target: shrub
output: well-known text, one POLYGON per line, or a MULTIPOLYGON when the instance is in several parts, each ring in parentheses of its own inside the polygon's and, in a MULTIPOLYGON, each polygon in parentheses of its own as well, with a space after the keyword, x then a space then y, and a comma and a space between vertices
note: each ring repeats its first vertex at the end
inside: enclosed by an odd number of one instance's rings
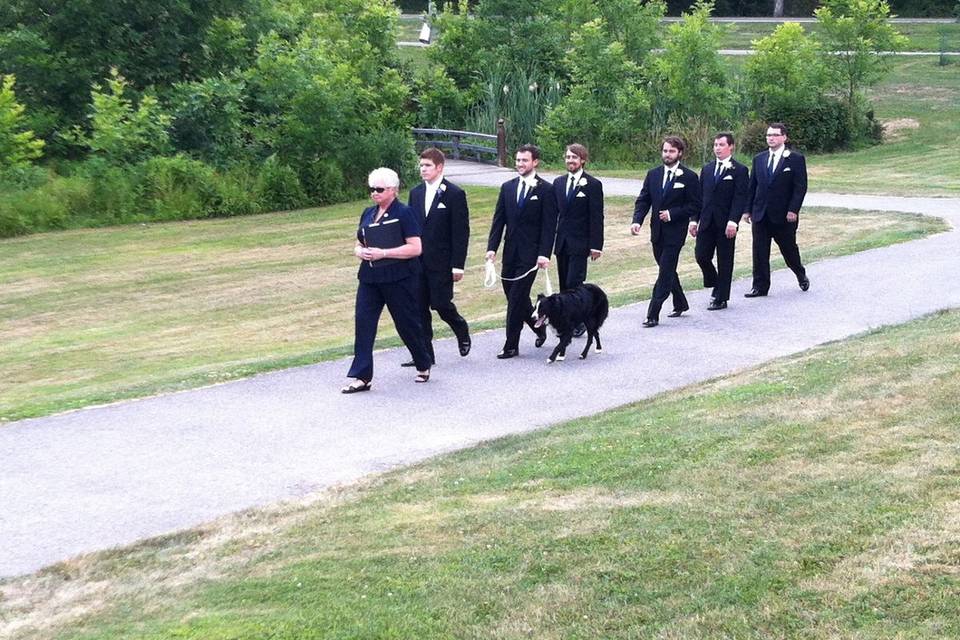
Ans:
POLYGON ((275 156, 271 156, 263 164, 259 171, 256 190, 258 195, 258 199, 266 208, 277 210, 301 208, 307 204, 308 199, 296 171, 290 167, 279 162, 275 156))
POLYGON ((24 106, 17 102, 14 90, 15 79, 13 75, 0 75, 0 170, 27 166, 42 155, 44 142, 35 138, 33 132, 24 128, 24 106))
POLYGON ((209 163, 223 167, 245 160, 244 83, 241 78, 229 78, 221 76, 188 83, 180 83, 174 86, 171 98, 171 133, 174 146, 180 151, 188 153, 209 163))
POLYGON ((171 220, 190 219, 204 217, 215 205, 218 195, 214 181, 214 173, 213 169, 199 161, 182 156, 152 158, 142 163, 142 179, 140 187, 142 202, 151 219, 158 220, 171 220))

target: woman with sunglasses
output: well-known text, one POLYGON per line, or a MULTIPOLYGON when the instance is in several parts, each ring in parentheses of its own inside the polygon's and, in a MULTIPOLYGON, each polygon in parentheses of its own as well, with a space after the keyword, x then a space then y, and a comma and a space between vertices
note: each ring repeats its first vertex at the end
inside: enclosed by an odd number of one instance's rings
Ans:
POLYGON ((430 356, 423 339, 418 310, 419 260, 415 260, 421 253, 421 226, 412 209, 397 199, 399 177, 395 171, 382 167, 369 173, 370 197, 375 204, 362 212, 354 253, 360 262, 355 312, 355 333, 354 358, 347 376, 353 380, 340 391, 349 394, 370 390, 373 376, 373 350, 379 319, 385 304, 394 322, 398 333, 413 357, 417 371, 415 382, 426 383, 430 377, 430 356))

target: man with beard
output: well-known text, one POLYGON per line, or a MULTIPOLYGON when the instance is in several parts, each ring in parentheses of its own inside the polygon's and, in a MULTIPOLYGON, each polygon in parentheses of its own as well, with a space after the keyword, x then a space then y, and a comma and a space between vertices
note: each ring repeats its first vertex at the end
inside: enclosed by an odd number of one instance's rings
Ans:
POLYGON ((696 173, 680 163, 685 146, 683 140, 676 136, 666 136, 663 141, 661 149, 662 165, 648 171, 635 205, 631 235, 638 235, 644 219, 652 207, 651 226, 651 239, 654 256, 659 268, 658 274, 643 326, 649 328, 658 326, 661 307, 668 297, 673 296, 673 310, 667 317, 678 317, 689 308, 677 272, 679 257, 686 238, 689 219, 700 212, 700 185, 696 173))

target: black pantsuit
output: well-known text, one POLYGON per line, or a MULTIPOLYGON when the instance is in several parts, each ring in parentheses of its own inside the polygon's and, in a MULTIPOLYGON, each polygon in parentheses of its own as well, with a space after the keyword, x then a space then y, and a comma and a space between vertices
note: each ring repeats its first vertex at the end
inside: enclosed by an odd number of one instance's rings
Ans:
POLYGON ((705 164, 700 173, 702 208, 697 218, 697 235, 695 245, 695 258, 702 271, 704 287, 712 287, 712 296, 717 303, 729 301, 735 254, 735 238, 726 238, 727 227, 732 224, 737 226, 748 205, 749 189, 749 176, 747 167, 728 156, 725 160, 716 160, 705 164), (716 268, 712 261, 716 252, 716 268))
MULTIPOLYGON (((374 262, 362 261, 358 273, 358 285, 355 308, 355 330, 354 357, 347 376, 365 381, 373 380, 373 352, 379 320, 385 305, 390 313, 400 337, 413 356, 416 368, 422 372, 431 368, 430 355, 424 342, 419 313, 420 263, 415 259, 391 259, 374 262)), ((394 200, 378 222, 374 223, 379 207, 375 205, 363 211, 357 233, 358 241, 372 247, 378 246, 367 242, 368 235, 373 238, 371 225, 399 230, 396 235, 400 242, 412 237, 420 237, 421 226, 412 210, 400 201, 394 200)), ((378 248, 392 249, 395 245, 378 248)))

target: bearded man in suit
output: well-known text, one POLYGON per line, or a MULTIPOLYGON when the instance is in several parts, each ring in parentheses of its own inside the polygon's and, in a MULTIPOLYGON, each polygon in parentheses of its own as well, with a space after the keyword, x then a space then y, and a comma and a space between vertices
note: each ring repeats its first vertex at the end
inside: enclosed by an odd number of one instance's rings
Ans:
POLYGON ((744 295, 748 298, 768 296, 770 284, 770 267, 769 263, 771 240, 776 242, 787 265, 794 272, 801 291, 807 291, 810 285, 796 241, 800 210, 807 190, 807 174, 805 160, 801 154, 786 148, 787 130, 783 123, 770 123, 766 132, 767 150, 754 157, 752 166, 746 220, 752 224, 753 232, 752 256, 753 260, 753 283, 751 291, 744 295))
POLYGON ((652 209, 651 224, 651 239, 654 257, 659 267, 658 274, 643 326, 648 328, 657 327, 662 304, 673 294, 673 310, 667 317, 678 317, 690 308, 677 275, 678 260, 688 231, 688 221, 700 212, 700 184, 696 173, 680 163, 685 146, 683 140, 676 136, 666 136, 663 141, 661 149, 662 165, 648 171, 635 204, 631 235, 638 235, 647 213, 652 209))
POLYGON ((503 239, 502 267, 500 276, 507 303, 505 344, 497 358, 507 359, 519 356, 519 340, 525 322, 536 335, 535 347, 541 347, 546 339, 546 327, 535 327, 531 317, 533 310, 530 292, 538 270, 548 268, 552 254, 557 224, 557 201, 552 185, 536 173, 541 151, 534 145, 528 144, 517 148, 515 164, 518 175, 501 186, 488 239, 486 259, 492 263, 503 239))
MULTIPOLYGON (((421 152, 419 164, 420 174, 424 181, 410 190, 408 204, 418 216, 422 224, 422 245, 419 308, 424 337, 431 359, 435 363, 431 307, 449 325, 457 339, 460 356, 469 355, 471 344, 468 324, 458 311, 453 301, 454 283, 462 281, 469 239, 469 213, 466 195, 462 189, 444 177, 445 155, 437 148, 427 148, 421 152)), ((413 360, 401 366, 414 366, 413 360)))
POLYGON ((716 160, 708 163, 701 169, 700 178, 702 207, 698 215, 689 221, 689 234, 696 238, 695 251, 696 260, 702 271, 704 286, 712 288, 712 297, 708 310, 725 309, 729 300, 734 262, 735 242, 739 223, 746 210, 749 185, 748 168, 733 158, 735 143, 733 135, 727 131, 715 135, 713 147, 716 160), (713 254, 716 253, 717 265, 713 264, 713 254))

